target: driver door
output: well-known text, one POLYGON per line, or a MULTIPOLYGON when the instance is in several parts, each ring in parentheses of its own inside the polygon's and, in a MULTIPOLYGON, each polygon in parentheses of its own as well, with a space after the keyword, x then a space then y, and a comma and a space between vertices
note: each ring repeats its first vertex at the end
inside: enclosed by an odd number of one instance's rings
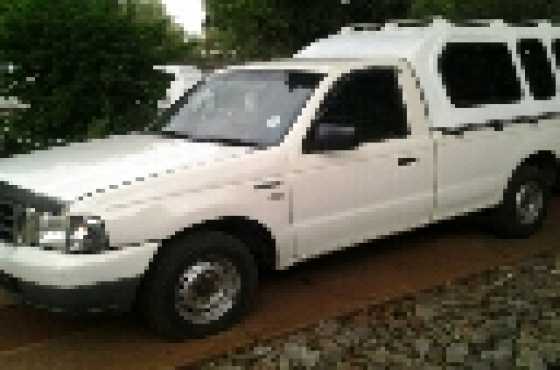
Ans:
POLYGON ((301 156, 296 162, 296 174, 293 180, 293 221, 296 237, 296 259, 305 258, 404 229, 428 220, 431 214, 433 203, 433 156, 432 147, 427 137, 415 138, 410 136, 406 107, 404 103, 399 72, 396 67, 373 67, 366 69, 353 71, 342 76, 327 95, 303 143, 301 156), (333 125, 343 127, 343 130, 333 130, 344 136, 326 141, 319 136, 325 127, 332 129, 333 125), (350 131, 354 131, 354 138, 350 141, 346 135, 350 131))

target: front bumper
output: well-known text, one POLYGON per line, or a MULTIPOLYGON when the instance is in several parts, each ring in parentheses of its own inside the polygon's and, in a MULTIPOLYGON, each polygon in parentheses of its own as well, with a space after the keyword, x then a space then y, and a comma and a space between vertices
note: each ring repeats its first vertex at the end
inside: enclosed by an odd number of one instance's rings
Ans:
POLYGON ((16 298, 16 300, 35 307, 47 309, 51 311, 60 312, 85 313, 90 312, 124 311, 128 311, 131 307, 136 295, 136 291, 140 280, 139 278, 131 279, 125 279, 113 282, 104 282, 89 286, 83 286, 71 288, 64 288, 49 286, 45 286, 34 283, 26 282, 6 274, 0 271, 0 287, 4 288, 16 298))
POLYGON ((34 247, 15 247, 10 244, 0 242, 0 285, 21 298, 25 302, 59 311, 88 311, 113 310, 127 310, 134 299, 139 281, 147 269, 158 247, 158 243, 148 243, 138 246, 97 254, 79 255, 65 254, 55 251, 47 251, 34 247))

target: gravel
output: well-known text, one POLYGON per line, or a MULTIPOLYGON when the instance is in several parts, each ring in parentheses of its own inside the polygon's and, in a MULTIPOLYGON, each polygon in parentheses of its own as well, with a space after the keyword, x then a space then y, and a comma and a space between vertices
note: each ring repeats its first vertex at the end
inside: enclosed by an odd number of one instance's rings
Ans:
POLYGON ((560 255, 552 252, 531 257, 514 265, 503 266, 400 299, 370 306, 350 314, 324 321, 289 335, 253 344, 249 347, 197 364, 193 368, 204 370, 219 369, 319 369, 323 370, 378 369, 453 370, 457 369, 490 370, 526 369, 531 370, 560 370, 560 255))

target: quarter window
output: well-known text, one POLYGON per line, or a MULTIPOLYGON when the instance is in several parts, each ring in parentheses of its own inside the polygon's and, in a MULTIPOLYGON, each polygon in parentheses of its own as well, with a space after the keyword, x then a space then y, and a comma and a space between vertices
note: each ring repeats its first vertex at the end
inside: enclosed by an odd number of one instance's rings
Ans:
POLYGON ((534 39, 524 39, 518 41, 517 47, 517 51, 521 60, 522 65, 525 71, 525 76, 529 85, 531 95, 538 100, 549 99, 555 95, 556 87, 555 77, 552 72, 552 66, 545 47, 540 40, 534 39))
POLYGON ((447 95, 456 107, 465 108, 470 108, 488 104, 505 104, 518 102, 521 98, 521 85, 514 66, 511 53, 506 43, 487 43, 453 42, 446 45, 439 60, 439 69, 447 95))

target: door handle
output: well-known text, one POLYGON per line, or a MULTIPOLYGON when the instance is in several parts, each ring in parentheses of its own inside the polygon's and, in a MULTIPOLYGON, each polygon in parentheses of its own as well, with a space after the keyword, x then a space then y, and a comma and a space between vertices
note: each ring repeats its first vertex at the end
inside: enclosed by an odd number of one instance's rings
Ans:
POLYGON ((402 157, 398 158, 398 166, 408 166, 414 163, 418 162, 418 158, 408 157, 402 157))
POLYGON ((282 185, 283 183, 283 181, 277 180, 271 180, 269 181, 265 181, 261 183, 253 185, 254 189, 259 190, 274 189, 282 185))

